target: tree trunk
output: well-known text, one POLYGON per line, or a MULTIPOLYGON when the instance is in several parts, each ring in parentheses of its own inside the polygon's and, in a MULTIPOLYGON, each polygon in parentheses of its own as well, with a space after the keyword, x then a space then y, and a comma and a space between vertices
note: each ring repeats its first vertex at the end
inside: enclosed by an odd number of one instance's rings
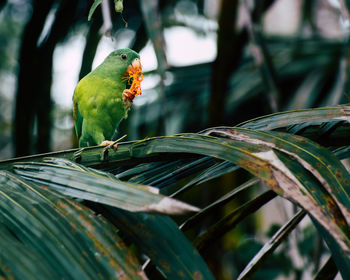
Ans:
POLYGON ((25 29, 23 36, 20 57, 20 67, 16 103, 15 130, 15 152, 16 156, 21 156, 33 153, 43 153, 50 150, 50 141, 52 121, 51 120, 51 113, 52 105, 50 92, 52 79, 53 54, 56 44, 65 37, 76 19, 75 14, 77 4, 77 0, 62 0, 59 4, 54 22, 48 35, 40 42, 38 42, 44 26, 46 18, 54 2, 53 0, 34 0, 33 5, 33 14, 25 29), (37 141, 33 146, 33 135, 36 135, 37 141), (36 120, 36 130, 34 132, 34 124, 36 120))
POLYGON ((42 59, 37 48, 37 43, 45 23, 45 20, 51 8, 54 1, 52 0, 33 0, 33 13, 23 32, 21 48, 19 58, 19 63, 20 67, 18 77, 18 84, 16 96, 15 129, 14 128, 15 150, 15 156, 21 156, 33 153, 32 144, 32 138, 35 116, 38 109, 39 95, 39 86, 43 81, 39 71, 42 63, 42 59))
POLYGON ((243 47, 248 39, 245 30, 240 33, 237 29, 237 20, 239 1, 237 0, 222 0, 218 23, 219 23, 217 46, 217 56, 213 64, 211 87, 211 94, 209 102, 209 122, 211 126, 224 125, 224 114, 225 102, 229 87, 229 80, 231 75, 238 66, 241 60, 243 47))

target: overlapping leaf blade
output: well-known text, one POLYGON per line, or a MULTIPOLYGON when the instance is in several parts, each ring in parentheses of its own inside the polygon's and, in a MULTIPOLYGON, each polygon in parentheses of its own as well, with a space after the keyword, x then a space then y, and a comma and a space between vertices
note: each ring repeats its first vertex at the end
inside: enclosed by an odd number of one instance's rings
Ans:
POLYGON ((219 177, 224 175, 235 171, 239 169, 239 166, 235 165, 228 161, 224 161, 214 164, 208 168, 205 169, 193 178, 187 183, 183 186, 174 192, 172 190, 171 195, 171 197, 174 197, 185 191, 189 188, 195 185, 198 185, 208 181, 219 177))
MULTIPOLYGON (((332 198, 336 200, 337 204, 342 210, 345 217, 349 217, 350 201, 350 191, 347 187, 350 182, 350 176, 346 169, 336 157, 326 149, 319 146, 308 139, 293 135, 282 133, 272 132, 268 133, 237 128, 225 130, 223 127, 222 129, 213 129, 211 133, 216 133, 233 139, 246 142, 280 151, 291 156, 296 160, 306 169, 314 175, 322 184, 332 198)), ((350 220, 346 221, 350 224, 350 220)))
POLYGON ((195 246, 200 250, 203 250, 207 247, 214 243, 212 242, 219 238, 224 234, 228 232, 234 228, 239 222, 243 220, 249 215, 253 213, 269 202, 271 200, 277 196, 272 190, 264 192, 264 193, 249 201, 240 207, 236 209, 211 226, 197 238, 194 242, 195 246))
POLYGON ((343 106, 325 107, 312 109, 308 109, 296 110, 281 112, 256 118, 242 123, 236 126, 239 127, 250 129, 268 131, 274 130, 280 128, 284 128, 297 125, 298 124, 305 124, 308 126, 315 125, 319 125, 325 123, 340 121, 345 121, 350 122, 350 110, 349 106, 345 105, 343 106))
POLYGON ((107 173, 99 172, 101 173, 91 172, 83 168, 78 168, 75 166, 63 166, 61 159, 61 164, 49 163, 45 162, 41 163, 21 163, 14 166, 15 172, 25 178, 39 183, 48 185, 54 188, 63 194, 79 198, 101 203, 131 211, 158 212, 172 214, 179 214, 188 211, 194 211, 198 210, 197 208, 173 199, 168 198, 157 194, 157 190, 151 187, 124 182, 116 179, 112 179, 107 173))
POLYGON ((157 161, 149 163, 142 163, 128 169, 119 173, 112 169, 109 171, 115 174, 116 178, 126 180, 130 182, 141 184, 147 184, 155 187, 160 188, 160 193, 173 197, 186 190, 193 185, 200 184, 239 169, 239 167, 227 161, 217 161, 210 157, 204 156, 198 157, 169 161, 157 161), (186 182, 181 184, 180 181, 186 182))
POLYGON ((178 227, 169 217, 162 215, 143 213, 133 213, 124 211, 117 209, 111 209, 112 212, 121 230, 127 236, 147 255, 151 258, 152 262, 157 266, 168 279, 214 279, 211 273, 203 260, 197 251, 178 228, 178 227))
MULTIPOLYGON (((346 255, 349 251, 349 223, 348 219, 349 199, 349 191, 347 187, 349 180, 349 174, 335 157, 328 150, 321 148, 305 138, 295 137, 290 134, 259 132, 246 128, 251 127, 264 130, 281 130, 299 133, 310 127, 327 133, 331 133, 340 126, 345 128, 345 132, 342 137, 346 136, 347 130, 346 126, 349 119, 348 106, 343 106, 293 112, 278 114, 243 124, 241 128, 221 128, 216 130, 220 131, 229 130, 236 131, 229 136, 224 133, 217 133, 212 136, 196 134, 186 134, 170 137, 159 137, 131 143, 120 143, 118 151, 110 151, 107 158, 98 164, 99 152, 86 158, 83 150, 79 159, 84 164, 105 167, 110 163, 112 167, 119 163, 142 162, 150 161, 148 171, 144 171, 135 164, 132 172, 122 174, 144 182, 168 185, 180 178, 186 178, 186 172, 196 160, 202 161, 207 157, 212 157, 220 159, 209 166, 204 166, 194 178, 190 178, 189 184, 199 183, 209 178, 214 178, 216 167, 224 165, 218 169, 223 174, 237 165, 246 169, 254 175, 258 177, 277 193, 300 205, 308 211, 317 227, 328 244, 342 273, 343 277, 349 276, 349 264, 346 255), (171 176, 164 169, 158 174, 151 169, 164 158, 172 162, 176 159, 181 162, 181 156, 191 154, 194 159, 182 163, 170 172, 171 176), (271 126, 266 128, 264 124, 272 122, 271 126), (192 154, 203 155, 202 159, 192 154), (172 155, 169 158, 163 155, 172 155)), ((341 158, 347 157, 347 148, 339 150, 336 154, 341 158)), ((66 153, 64 157, 69 158, 72 154, 66 153)), ((208 134, 212 129, 203 132, 208 134)))
MULTIPOLYGON (((79 279, 95 279, 97 274, 104 278, 112 278, 122 274, 132 279, 144 279, 145 277, 136 260, 116 234, 116 229, 103 219, 97 217, 87 208, 43 187, 28 183, 22 179, 10 173, 0 172, 0 202, 1 236, 8 235, 1 243, 2 246, 8 246, 3 241, 11 239, 11 235, 16 237, 16 244, 24 250, 28 247, 29 252, 34 252, 29 264, 21 263, 21 256, 16 260, 14 255, 11 260, 15 263, 5 264, 9 267, 13 268, 19 267, 23 269, 13 270, 15 278, 25 273, 24 279, 33 279, 50 274, 50 279, 74 278, 79 279), (42 265, 43 275, 33 275, 36 265, 30 263, 43 259, 42 265)), ((8 255, 8 260, 12 257, 8 255)))
POLYGON ((305 216, 306 212, 303 210, 299 210, 299 212, 294 216, 282 227, 274 235, 261 249, 255 256, 241 273, 237 279, 250 279, 254 273, 258 268, 258 267, 273 251, 290 233, 299 223, 305 216))
POLYGON ((4 224, 0 224, 0 269, 0 273, 1 277, 8 279, 48 279, 56 274, 54 267, 50 266, 45 258, 34 250, 35 249, 26 246, 17 239, 15 237, 4 224), (18 252, 22 252, 19 255, 18 252))
POLYGON ((193 225, 197 224, 204 219, 205 219, 208 214, 208 213, 213 212, 220 208, 228 202, 235 198, 240 194, 245 191, 259 182, 259 179, 255 178, 256 179, 252 179, 238 187, 233 190, 211 204, 202 209, 201 211, 192 216, 183 223, 180 227, 183 231, 190 229, 193 225))
MULTIPOLYGON (((273 135, 265 135, 266 139, 263 142, 256 134, 253 138, 248 134, 254 132, 245 130, 245 137, 226 139, 191 134, 187 134, 180 136, 164 138, 156 138, 139 142, 132 145, 131 150, 132 155, 136 157, 141 157, 146 154, 165 152, 189 152, 209 155, 230 161, 246 169, 263 180, 268 186, 281 195, 297 203, 309 211, 322 226, 326 228, 329 233, 342 250, 335 250, 336 255, 340 253, 346 255, 349 251, 350 245, 348 232, 349 226, 345 220, 343 211, 347 211, 346 201, 344 201, 333 192, 338 190, 344 193, 344 185, 348 180, 349 175, 342 165, 330 152, 315 145, 311 153, 319 153, 323 155, 321 160, 316 157, 312 159, 311 165, 316 164, 318 159, 321 165, 316 168, 322 168, 336 164, 333 168, 327 169, 327 173, 324 175, 309 168, 305 163, 307 160, 300 160, 300 151, 305 152, 300 146, 303 138, 299 138, 299 145, 292 145, 288 147, 284 147, 282 152, 290 156, 294 155, 295 159, 299 160, 298 164, 306 168, 308 172, 312 172, 322 184, 326 182, 325 191, 320 195, 326 195, 325 199, 329 202, 326 206, 320 207, 315 200, 315 195, 307 190, 303 185, 288 169, 278 158, 276 154, 272 143, 276 140, 273 135), (344 225, 336 219, 337 215, 343 218, 344 225), (329 157, 332 163, 327 162, 329 157), (331 185, 335 189, 329 189, 331 185), (247 141, 254 140, 255 136, 257 141, 247 141)), ((347 274, 348 270, 344 265, 342 274, 347 274)), ((295 137, 291 142, 297 141, 295 137)), ((309 141, 308 144, 313 145, 309 141)))

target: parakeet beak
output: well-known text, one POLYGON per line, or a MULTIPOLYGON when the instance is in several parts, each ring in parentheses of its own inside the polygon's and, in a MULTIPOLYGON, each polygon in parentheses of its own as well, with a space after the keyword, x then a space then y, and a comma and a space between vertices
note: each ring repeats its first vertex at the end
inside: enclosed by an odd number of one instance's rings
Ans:
POLYGON ((127 72, 129 73, 142 72, 142 68, 140 60, 141 59, 135 58, 129 66, 128 65, 127 72))
POLYGON ((142 93, 141 88, 141 83, 143 79, 143 76, 141 63, 139 58, 135 58, 130 65, 129 65, 125 74, 127 78, 129 81, 132 80, 132 84, 131 85, 130 90, 132 93, 133 97, 134 97, 141 94, 142 93))

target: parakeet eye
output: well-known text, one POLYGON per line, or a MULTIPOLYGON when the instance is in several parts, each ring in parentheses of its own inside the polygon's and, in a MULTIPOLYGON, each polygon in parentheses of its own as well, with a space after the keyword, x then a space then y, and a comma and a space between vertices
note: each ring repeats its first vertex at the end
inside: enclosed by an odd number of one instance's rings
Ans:
POLYGON ((124 61, 125 60, 127 59, 127 55, 125 54, 121 54, 120 58, 121 57, 124 61))

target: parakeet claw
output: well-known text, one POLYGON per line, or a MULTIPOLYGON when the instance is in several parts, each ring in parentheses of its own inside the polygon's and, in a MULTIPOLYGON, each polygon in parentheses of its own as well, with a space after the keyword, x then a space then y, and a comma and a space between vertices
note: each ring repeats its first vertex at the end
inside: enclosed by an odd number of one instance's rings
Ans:
POLYGON ((131 106, 132 102, 132 101, 134 97, 133 93, 128 89, 125 89, 123 92, 122 96, 125 107, 128 108, 131 106))
POLYGON ((109 146, 111 147, 106 147, 106 149, 111 148, 113 147, 116 151, 117 149, 118 144, 116 143, 114 142, 116 141, 110 141, 106 140, 102 142, 101 142, 100 146, 109 146))

